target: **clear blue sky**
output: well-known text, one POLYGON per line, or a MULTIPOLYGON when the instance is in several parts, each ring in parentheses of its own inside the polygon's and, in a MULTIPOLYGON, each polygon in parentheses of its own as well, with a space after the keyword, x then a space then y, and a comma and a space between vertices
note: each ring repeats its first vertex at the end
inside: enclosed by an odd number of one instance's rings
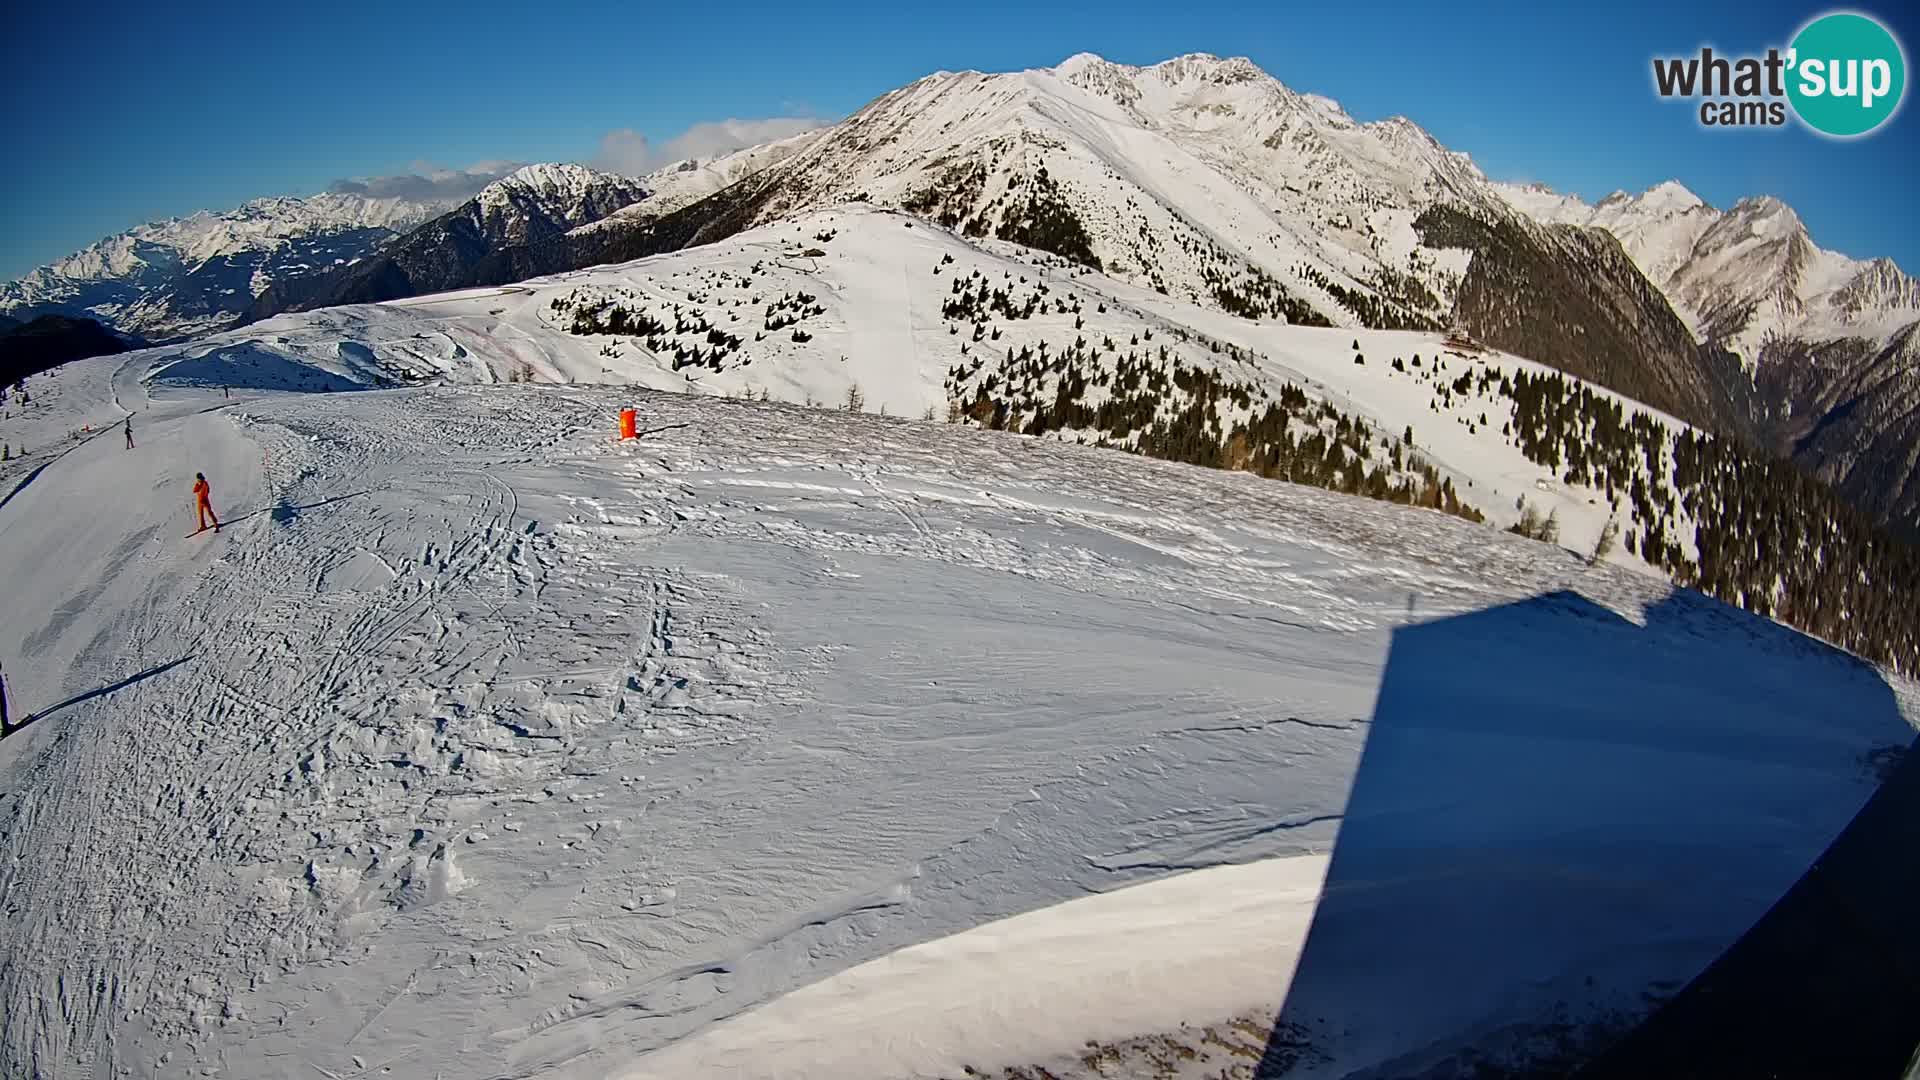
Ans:
MULTIPOLYGON (((1362 121, 1404 113, 1497 178, 1535 180, 1591 198, 1676 177, 1719 207, 1748 194, 1774 194, 1798 208, 1819 243, 1858 256, 1887 255, 1920 274, 1920 237, 1913 196, 1920 113, 1911 103, 1879 134, 1850 143, 1822 140, 1799 129, 1715 133, 1697 128, 1687 106, 1654 99, 1648 59, 1712 46, 1734 52, 1779 45, 1822 7, 1759 3, 1487 6, 1318 4, 1306 7, 1158 0, 1047 8, 980 2, 923 5, 518 3, 165 4, 109 0, 96 4, 32 4, 9 12, 0 58, 8 106, 7 163, 0 174, 0 277, 10 277, 138 222, 274 193, 315 193, 336 178, 409 172, 417 161, 457 167, 483 160, 589 160, 607 131, 634 128, 657 143, 701 121, 808 113, 837 119, 887 90, 938 69, 1010 70, 1053 64, 1081 50, 1136 64, 1194 51, 1247 56, 1292 88, 1333 96, 1362 121)), ((1869 6, 1916 53, 1920 19, 1903 6, 1869 6)))

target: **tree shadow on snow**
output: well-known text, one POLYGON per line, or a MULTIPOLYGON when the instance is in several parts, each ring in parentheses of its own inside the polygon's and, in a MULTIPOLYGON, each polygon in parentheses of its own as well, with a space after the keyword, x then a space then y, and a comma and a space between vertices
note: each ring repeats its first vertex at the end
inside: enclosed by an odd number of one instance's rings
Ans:
POLYGON ((1897 1005, 1920 1000, 1920 931, 1898 904, 1920 889, 1920 754, 1910 754, 1864 811, 1889 750, 1915 741, 1888 687, 1872 667, 1837 649, 1699 595, 1678 590, 1646 612, 1644 627, 1573 592, 1561 592, 1396 630, 1319 905, 1256 1076, 1335 1075, 1351 1078, 1569 1076, 1756 1075, 1755 1062, 1788 1063, 1769 1075, 1890 1075, 1920 1040, 1920 1012, 1897 1005), (1693 981, 1781 898, 1857 814, 1880 822, 1866 837, 1840 840, 1852 853, 1785 928, 1784 941, 1739 967, 1737 993, 1681 1014, 1693 981), (1663 1037, 1614 1069, 1596 1059, 1652 1015, 1663 1037), (1697 1071, 1673 1071, 1680 1048, 1697 1071), (1792 1072, 1797 1061, 1821 1063, 1818 1072, 1792 1072), (1873 915, 1838 919, 1841 908, 1873 915))
POLYGON ((193 659, 195 654, 189 654, 176 660, 150 668, 118 681, 83 693, 25 716, 0 732, 0 738, 7 737, 48 716, 75 705, 113 693, 166 672, 193 659))

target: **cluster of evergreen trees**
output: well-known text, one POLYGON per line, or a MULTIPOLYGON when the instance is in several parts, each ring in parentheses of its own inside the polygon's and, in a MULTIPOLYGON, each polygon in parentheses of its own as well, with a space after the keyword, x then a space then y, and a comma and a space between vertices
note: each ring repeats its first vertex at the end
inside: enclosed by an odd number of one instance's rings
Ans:
POLYGON ((817 296, 803 292, 785 294, 778 300, 765 305, 763 329, 767 332, 774 332, 796 324, 810 317, 824 314, 824 306, 817 303, 817 296))
POLYGON ((948 166, 932 186, 908 196, 902 201, 902 207, 910 212, 928 217, 949 229, 958 229, 968 236, 978 237, 986 234, 992 206, 980 207, 990 163, 975 159, 966 159, 948 166))
POLYGON ((1769 616, 1907 674, 1920 670, 1920 551, 1894 538, 1815 479, 1785 461, 1758 456, 1725 439, 1691 429, 1678 433, 1642 411, 1628 412, 1619 401, 1560 375, 1519 373, 1499 385, 1514 402, 1512 427, 1516 444, 1529 459, 1555 471, 1566 481, 1602 490, 1611 504, 1631 504, 1635 521, 1624 537, 1627 548, 1677 581, 1746 610, 1769 616))
MULTIPOLYGON (((1044 281, 1032 281, 1030 292, 1028 279, 1022 273, 1016 283, 1010 271, 1004 273, 1002 282, 996 285, 976 268, 965 277, 957 277, 953 280, 949 299, 942 305, 943 318, 955 322, 973 322, 982 326, 996 316, 1011 321, 1028 320, 1052 307, 1053 313, 1081 315, 1083 308, 1079 299, 1065 296, 1056 297, 1044 281)), ((974 340, 981 340, 977 333, 974 340)))
POLYGON ((1031 249, 1057 255, 1075 265, 1100 270, 1103 264, 1093 251, 1090 233, 1065 198, 1059 183, 1042 165, 1030 177, 1014 172, 1004 193, 985 201, 986 182, 1012 148, 1009 140, 996 140, 987 146, 987 155, 949 163, 933 184, 904 198, 901 207, 970 237, 993 236, 1031 249))
POLYGON ((562 298, 555 298, 550 305, 551 310, 572 315, 566 326, 568 332, 579 336, 602 335, 640 337, 650 337, 670 333, 670 327, 644 309, 633 309, 614 299, 604 299, 592 306, 586 306, 576 293, 562 298))
POLYGON ((1461 208, 1435 204, 1422 212, 1412 225, 1427 247, 1465 249, 1475 254, 1455 296, 1453 319, 1487 345, 1545 362, 1572 375, 1610 389, 1700 427, 1743 438, 1752 435, 1749 383, 1732 354, 1696 343, 1690 328, 1675 315, 1663 294, 1637 270, 1617 241, 1603 231, 1562 226, 1538 228, 1515 219, 1478 216, 1461 208))
POLYGON ((1920 669, 1920 551, 1888 534, 1868 517, 1789 462, 1752 457, 1723 440, 1691 431, 1677 440, 1674 449, 1674 477, 1683 505, 1696 522, 1697 565, 1676 568, 1700 590, 1778 619, 1909 674, 1920 669))
POLYGON ((1246 264, 1243 275, 1230 276, 1210 262, 1203 267, 1202 276, 1212 295, 1224 311, 1248 319, 1284 318, 1289 324, 1327 327, 1333 324, 1316 309, 1291 293, 1276 279, 1257 266, 1246 264))
POLYGON ((1342 307, 1353 314, 1369 329, 1408 330, 1437 330, 1443 328, 1438 320, 1417 311, 1404 309, 1391 301, 1372 294, 1349 288, 1329 278, 1316 267, 1302 263, 1294 267, 1297 275, 1325 291, 1342 307))
POLYGON ((1131 450, 1149 456, 1217 468, 1228 468, 1393 502, 1430 507, 1480 522, 1484 516, 1461 500, 1451 480, 1413 453, 1406 442, 1378 435, 1364 419, 1355 418, 1287 383, 1275 399, 1253 384, 1186 362, 1164 345, 1142 352, 1135 334, 1125 352, 1109 336, 1096 345, 1081 337, 1058 350, 1045 343, 1008 350, 1005 362, 991 369, 980 355, 949 370, 946 383, 953 405, 949 419, 1036 436, 1060 431, 1094 435, 1093 444, 1131 450))
MULTIPOLYGON (((619 290, 617 294, 595 289, 577 289, 550 302, 549 309, 567 318, 562 327, 572 335, 630 337, 658 356, 670 356, 673 371, 700 366, 718 372, 752 363, 750 357, 740 357, 737 366, 728 363, 740 354, 745 342, 740 334, 713 324, 702 307, 669 302, 661 315, 648 309, 631 290, 619 290)), ((797 342, 809 341, 812 336, 795 324, 826 311, 812 293, 786 293, 764 307, 763 329, 755 338, 763 341, 767 332, 793 327, 792 339, 797 342)), ((720 318, 740 322, 741 314, 728 315, 725 309, 742 307, 746 298, 720 301, 720 318)), ((696 289, 688 294, 702 303, 710 301, 712 293, 696 289)), ((750 277, 730 276, 744 289, 749 287, 750 277)), ((617 347, 602 347, 601 355, 618 356, 617 347)), ((730 277, 722 272, 720 285, 730 277)), ((761 298, 754 295, 752 302, 759 305, 761 298)))
POLYGON ((1491 368, 1483 368, 1477 379, 1473 372, 1461 377, 1484 388, 1497 385, 1499 394, 1514 401, 1511 432, 1515 444, 1528 459, 1553 471, 1563 482, 1603 491, 1609 503, 1617 505, 1624 496, 1642 521, 1653 521, 1658 514, 1673 515, 1674 501, 1665 481, 1665 462, 1670 433, 1666 426, 1640 410, 1629 412, 1619 399, 1593 390, 1589 385, 1556 374, 1519 372, 1510 377, 1502 373, 1495 384, 1491 368))
POLYGON ((1026 188, 1024 200, 1010 202, 994 234, 998 239, 1056 254, 1097 271, 1102 269, 1102 263, 1093 252, 1091 238, 1084 225, 1061 194, 1058 184, 1042 166, 1026 188))
POLYGON ((1369 282, 1372 288, 1389 302, 1406 309, 1412 314, 1418 315, 1437 326, 1438 316, 1444 313, 1442 302, 1427 286, 1414 276, 1383 266, 1376 269, 1369 282))

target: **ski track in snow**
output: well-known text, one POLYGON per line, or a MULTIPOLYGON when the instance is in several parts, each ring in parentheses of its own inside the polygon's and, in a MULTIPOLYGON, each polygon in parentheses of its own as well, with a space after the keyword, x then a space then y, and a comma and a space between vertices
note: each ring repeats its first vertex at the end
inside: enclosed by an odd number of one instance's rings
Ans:
MULTIPOLYGON (((0 743, 1 1073, 26 1076, 594 1076, 836 972, 991 920, 1184 870, 1331 850, 1396 627, 1566 588, 1631 617, 1669 595, 1663 583, 1439 515, 1229 474, 1015 437, 782 406, 572 387, 493 387, 263 396, 210 412, 205 394, 163 386, 143 401, 138 362, 108 358, 69 367, 134 403, 139 452, 106 438, 72 449, 0 512, 9 611, 0 644, 22 710, 80 697, 0 743), (194 470, 208 471, 227 530, 184 541, 194 470), (646 437, 612 443, 613 410, 638 396, 646 437)), ((1829 809, 1783 830, 1781 866, 1794 874, 1852 810, 1829 809)), ((1745 618, 1701 615, 1688 634, 1731 631, 1745 618)))

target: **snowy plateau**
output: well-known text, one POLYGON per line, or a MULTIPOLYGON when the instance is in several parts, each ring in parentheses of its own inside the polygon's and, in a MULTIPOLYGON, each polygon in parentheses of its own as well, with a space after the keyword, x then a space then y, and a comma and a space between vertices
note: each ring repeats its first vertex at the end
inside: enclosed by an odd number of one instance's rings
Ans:
MULTIPOLYGON (((1915 734, 1920 690, 1904 675, 1670 583, 1633 545, 1590 559, 1610 516, 1630 537, 1657 524, 1518 446, 1515 386, 1562 377, 1554 367, 1428 327, 1313 326, 1223 309, 1204 269, 1229 260, 1189 230, 1192 290, 1103 258, 1104 269, 901 206, 923 189, 871 161, 853 201, 784 184, 712 242, 495 285, 299 313, 34 375, 0 418, 0 652, 16 726, 0 743, 0 1075, 40 1078, 1253 1077, 1461 1076, 1596 1050, 1673 997, 1761 919, 1858 813, 1915 734), (1266 416, 1285 446, 1364 466, 1375 497, 1154 458, 1143 443, 1170 429, 1217 436, 1266 416), (205 473, 222 530, 192 535, 194 474, 205 473), (1558 544, 1507 533, 1529 510, 1558 522, 1558 544), (620 409, 638 410, 638 438, 614 438, 620 409)), ((884 128, 813 133, 695 168, 565 235, 640 231, 884 128)), ((1463 253, 1415 257, 1414 204, 1450 182, 1484 184, 1463 160, 1429 146, 1427 164, 1347 264, 1408 260, 1441 284, 1467 269, 1463 253)), ((1081 56, 1050 72, 1008 78, 1080 105, 1074 147, 1118 137, 1107 106, 1147 77, 1081 56)), ((1300 144, 1426 146, 1401 125, 1360 130, 1322 98, 1287 97, 1300 144)), ((1625 396, 1574 383, 1648 434, 1634 468, 1669 476, 1690 424, 1625 396)), ((1199 160, 1141 127, 1104 160, 1165 183, 1199 160)), ((1155 78, 1244 93, 1244 62, 1189 60, 1155 78)), ((1261 202, 1207 178, 1222 237, 1261 202)), ((1193 190, 1137 210, 1167 237, 1193 190)), ((1289 266, 1348 225, 1286 239, 1289 266)), ((1680 549, 1693 534, 1684 508, 1656 528, 1680 549)))

